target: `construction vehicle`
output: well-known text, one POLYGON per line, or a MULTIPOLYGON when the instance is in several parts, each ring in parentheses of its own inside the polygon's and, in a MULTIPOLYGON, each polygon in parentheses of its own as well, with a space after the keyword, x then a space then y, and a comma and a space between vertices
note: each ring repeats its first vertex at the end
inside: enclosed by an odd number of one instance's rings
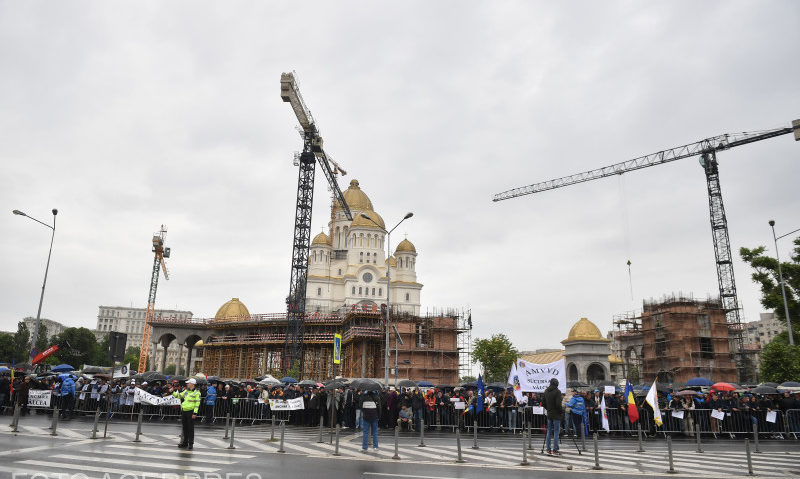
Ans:
POLYGON ((327 155, 323 148, 323 141, 316 124, 300 93, 295 77, 293 73, 281 73, 281 99, 290 104, 300 124, 303 141, 303 149, 295 158, 295 164, 299 169, 290 281, 290 290, 287 299, 287 323, 282 367, 285 374, 294 369, 302 373, 303 369, 303 345, 305 322, 306 286, 311 227, 314 186, 315 168, 318 162, 326 177, 332 193, 348 220, 354 219, 336 180, 336 174, 346 175, 345 171, 327 155))
POLYGON ((690 157, 699 156, 701 165, 706 176, 708 193, 710 218, 717 270, 718 283, 721 305, 726 312, 726 321, 730 324, 736 351, 737 369, 742 373, 744 366, 742 330, 739 309, 726 216, 721 193, 718 164, 716 154, 732 148, 784 135, 794 133, 795 140, 800 140, 800 120, 794 120, 791 126, 748 133, 719 135, 689 144, 643 156, 605 167, 505 191, 494 195, 493 200, 495 202, 532 194, 625 173, 690 157))
POLYGON ((138 367, 137 372, 143 372, 147 370, 147 362, 149 351, 150 339, 152 331, 151 321, 154 319, 154 310, 159 277, 161 271, 163 271, 165 280, 169 280, 169 276, 164 259, 170 257, 170 247, 164 247, 167 230, 165 226, 161 225, 160 231, 154 234, 152 240, 152 250, 154 257, 146 314, 138 367))

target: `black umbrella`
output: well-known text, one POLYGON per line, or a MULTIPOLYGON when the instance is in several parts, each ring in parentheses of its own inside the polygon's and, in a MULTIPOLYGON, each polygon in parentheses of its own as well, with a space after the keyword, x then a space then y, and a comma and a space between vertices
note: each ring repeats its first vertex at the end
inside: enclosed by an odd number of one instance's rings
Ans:
POLYGON ((171 382, 176 381, 180 382, 184 382, 188 379, 186 376, 180 375, 173 375, 166 378, 171 382))
POLYGON ((312 380, 306 379, 307 380, 303 380, 298 383, 297 384, 301 386, 312 386, 312 387, 317 385, 317 382, 312 380))
POLYGON ((758 385, 760 386, 764 386, 776 388, 778 387, 778 383, 772 382, 765 382, 758 385))
POLYGON ((222 381, 220 377, 216 376, 208 376, 207 378, 208 382, 220 382, 222 381))
POLYGON ((785 388, 800 388, 800 383, 791 381, 787 381, 780 384, 780 387, 785 388))
POLYGON ((149 371, 141 374, 141 379, 149 382, 158 381, 166 381, 167 377, 163 374, 156 371, 149 371))
POLYGON ((416 382, 412 380, 408 379, 406 379, 398 382, 398 387, 407 388, 414 388, 418 386, 416 382))
POLYGON ((774 387, 771 387, 762 385, 752 389, 749 391, 755 394, 760 394, 764 395, 773 394, 778 394, 778 390, 774 387))
POLYGON ((360 378, 352 381, 349 385, 350 388, 357 389, 373 391, 382 389, 382 386, 376 381, 372 379, 360 378))
POLYGON ((333 391, 333 390, 345 387, 345 383, 341 380, 337 379, 335 380, 330 380, 325 383, 324 384, 324 389, 327 391, 333 391))
POLYGON ((194 379, 195 379, 197 384, 200 385, 206 384, 208 383, 207 379, 203 377, 195 376, 194 379))
POLYGON ((583 382, 579 381, 567 381, 567 387, 572 389, 589 387, 589 385, 583 382))

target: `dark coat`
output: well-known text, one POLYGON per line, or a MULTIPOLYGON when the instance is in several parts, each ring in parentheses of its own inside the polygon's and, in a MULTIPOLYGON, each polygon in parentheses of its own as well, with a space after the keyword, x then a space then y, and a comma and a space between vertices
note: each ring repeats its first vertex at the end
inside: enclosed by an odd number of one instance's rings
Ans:
POLYGON ((561 419, 564 415, 564 411, 562 403, 562 394, 556 385, 550 385, 543 394, 543 405, 547 412, 547 419, 561 419))

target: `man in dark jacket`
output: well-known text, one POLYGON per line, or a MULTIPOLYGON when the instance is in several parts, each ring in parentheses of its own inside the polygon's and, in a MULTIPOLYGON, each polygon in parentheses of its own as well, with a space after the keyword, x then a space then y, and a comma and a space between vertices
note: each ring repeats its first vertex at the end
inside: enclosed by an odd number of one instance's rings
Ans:
POLYGON ((366 452, 368 449, 370 430, 372 434, 374 451, 378 452, 378 423, 381 405, 378 391, 364 391, 360 396, 359 400, 360 408, 362 412, 363 438, 362 443, 362 451, 366 452))
POLYGON ((560 456, 559 447, 559 441, 560 423, 564 413, 562 401, 562 394, 558 388, 558 380, 555 378, 551 378, 549 386, 543 394, 543 405, 547 414, 547 433, 546 438, 547 454, 550 455, 560 456), (553 446, 551 450, 551 437, 553 440, 553 446))

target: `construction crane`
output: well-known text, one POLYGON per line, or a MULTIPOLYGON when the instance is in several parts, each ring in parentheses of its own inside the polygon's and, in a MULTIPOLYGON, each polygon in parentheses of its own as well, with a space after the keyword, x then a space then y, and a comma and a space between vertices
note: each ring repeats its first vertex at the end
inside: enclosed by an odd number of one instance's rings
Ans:
POLYGON ((284 102, 289 102, 300 124, 303 141, 303 150, 295 159, 299 169, 289 295, 287 299, 287 322, 283 361, 284 374, 296 367, 299 372, 303 372, 303 347, 308 260, 310 241, 315 171, 316 162, 320 164, 321 168, 327 179, 334 196, 348 220, 354 219, 336 180, 336 174, 347 175, 345 171, 327 155, 323 148, 323 142, 315 122, 301 95, 293 73, 281 73, 281 97, 284 102))
POLYGON ((717 268, 717 273, 720 298, 728 323, 734 326, 734 338, 737 350, 737 367, 741 371, 744 366, 742 357, 743 343, 739 310, 728 231, 727 221, 720 188, 718 162, 715 154, 735 147, 793 133, 795 140, 800 140, 800 120, 793 120, 792 126, 756 132, 720 135, 689 144, 643 156, 605 167, 505 191, 494 195, 493 200, 495 202, 532 194, 611 176, 691 157, 698 156, 706 176, 708 193, 711 228, 717 268))
POLYGON ((138 367, 137 370, 140 373, 146 371, 150 340, 152 329, 151 322, 154 316, 154 310, 160 270, 162 270, 164 275, 165 280, 170 280, 164 259, 170 257, 170 248, 164 246, 167 230, 165 226, 161 225, 160 231, 154 234, 152 240, 152 252, 154 252, 154 258, 146 314, 138 367))

